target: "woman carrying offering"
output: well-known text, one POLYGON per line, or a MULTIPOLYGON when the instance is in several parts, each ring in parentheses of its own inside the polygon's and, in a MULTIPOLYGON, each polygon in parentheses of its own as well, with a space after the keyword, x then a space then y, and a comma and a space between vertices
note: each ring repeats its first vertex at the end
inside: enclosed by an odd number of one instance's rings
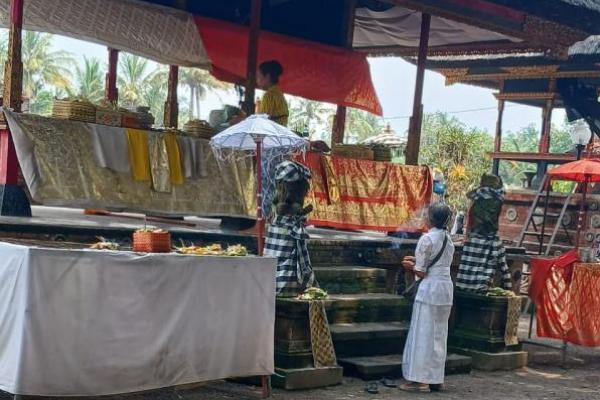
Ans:
POLYGON ((404 258, 402 264, 405 269, 414 273, 417 279, 421 279, 415 297, 410 328, 404 351, 402 367, 404 378, 409 382, 400 387, 403 391, 420 392, 429 392, 433 390, 441 390, 443 384, 447 349, 448 322, 453 301, 453 285, 450 273, 450 268, 454 253, 454 246, 446 230, 452 215, 450 208, 443 203, 434 203, 429 207, 428 216, 431 229, 421 237, 417 245, 414 257, 408 256, 404 258))

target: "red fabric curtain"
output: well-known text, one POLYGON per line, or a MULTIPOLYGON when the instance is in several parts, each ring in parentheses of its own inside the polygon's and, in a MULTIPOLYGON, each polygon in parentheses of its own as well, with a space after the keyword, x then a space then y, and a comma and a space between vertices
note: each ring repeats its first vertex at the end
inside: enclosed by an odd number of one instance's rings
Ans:
MULTIPOLYGON (((280 82, 281 89, 286 93, 313 100, 332 103, 364 110, 382 116, 382 110, 371 80, 369 65, 365 54, 263 31, 260 35, 259 44, 258 61, 278 60, 285 70, 280 82)), ((247 76, 248 32, 247 27, 203 17, 196 17, 196 23, 208 55, 212 63, 212 74, 218 79, 233 83, 242 83, 247 76)))

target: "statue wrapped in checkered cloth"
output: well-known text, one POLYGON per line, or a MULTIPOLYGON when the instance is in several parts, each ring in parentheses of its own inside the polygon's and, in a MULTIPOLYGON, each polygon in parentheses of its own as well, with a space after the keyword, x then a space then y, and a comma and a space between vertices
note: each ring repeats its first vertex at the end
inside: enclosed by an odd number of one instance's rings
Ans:
POLYGON ((504 199, 503 183, 500 177, 487 173, 482 176, 480 187, 466 194, 472 203, 469 213, 469 220, 467 226, 468 232, 467 239, 464 244, 462 255, 456 282, 457 289, 474 292, 484 293, 495 285, 495 280, 499 276, 501 285, 506 289, 512 289, 512 281, 505 257, 505 249, 498 235, 498 222, 504 199))
POLYGON ((276 193, 273 201, 273 205, 265 242, 264 255, 277 258, 276 288, 277 295, 283 297, 296 297, 310 287, 318 286, 313 271, 307 247, 308 235, 306 229, 307 219, 306 215, 312 211, 312 206, 304 206, 304 201, 310 187, 311 172, 304 166, 294 161, 284 161, 275 168, 276 193))

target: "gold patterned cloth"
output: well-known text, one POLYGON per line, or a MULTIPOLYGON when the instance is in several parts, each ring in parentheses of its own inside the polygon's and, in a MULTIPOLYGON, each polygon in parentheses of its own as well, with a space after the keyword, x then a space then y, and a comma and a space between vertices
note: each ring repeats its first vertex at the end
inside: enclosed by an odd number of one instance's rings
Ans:
POLYGON ((425 227, 426 219, 425 210, 431 199, 432 191, 432 178, 428 167, 397 165, 392 163, 353 159, 337 156, 324 155, 320 153, 307 153, 306 159, 300 160, 308 166, 312 174, 311 189, 307 197, 315 206, 309 222, 315 225, 334 228, 388 231, 422 231, 425 227))
POLYGON ((508 301, 507 320, 505 330, 505 342, 506 346, 514 346, 519 344, 518 335, 519 322, 521 314, 521 297, 508 297, 508 301))
POLYGON ((149 140, 150 158, 150 163, 153 189, 157 192, 166 193, 171 193, 172 188, 171 181, 171 176, 169 156, 163 133, 156 135, 152 135, 149 140))
MULTIPOLYGON (((83 208, 111 208, 146 213, 159 212, 177 215, 234 216, 244 217, 254 216, 256 209, 252 157, 232 162, 225 162, 219 167, 210 148, 209 142, 203 139, 191 139, 198 141, 197 146, 203 149, 206 177, 186 180, 183 184, 172 186, 170 193, 155 192, 150 185, 150 167, 139 168, 145 175, 146 181, 134 180, 130 172, 119 172, 100 167, 94 152, 91 124, 5 111, 14 140, 19 161, 26 181, 34 201, 39 204, 83 208)), ((158 133, 147 131, 132 134, 139 155, 143 153, 144 137, 155 137, 158 133)), ((145 165, 144 157, 134 156, 139 165, 145 165)))
POLYGON ((315 368, 337 366, 337 360, 325 309, 324 301, 320 300, 309 300, 309 316, 311 336, 311 344, 315 368))

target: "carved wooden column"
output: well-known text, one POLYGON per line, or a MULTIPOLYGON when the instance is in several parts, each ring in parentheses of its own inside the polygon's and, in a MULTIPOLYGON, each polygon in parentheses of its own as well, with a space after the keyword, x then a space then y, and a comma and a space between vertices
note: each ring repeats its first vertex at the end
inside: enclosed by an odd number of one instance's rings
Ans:
POLYGON ((179 70, 178 66, 171 65, 169 71, 168 85, 167 94, 167 99, 165 103, 164 112, 164 126, 168 128, 177 128, 178 124, 178 114, 179 110, 178 103, 178 74, 179 70))
POLYGON ((411 165, 417 165, 419 156, 420 147, 421 129, 423 113, 422 97, 423 93, 425 66, 427 57, 429 37, 431 18, 431 14, 422 14, 422 19, 417 67, 417 71, 413 109, 413 113, 409 123, 409 128, 406 152, 406 164, 411 165))
MULTIPOLYGON (((556 86, 556 79, 550 79, 548 91, 550 95, 547 98, 542 113, 542 122, 541 135, 538 150, 539 153, 550 153, 552 111, 553 111, 555 98, 556 86)), ((537 165, 536 181, 541 182, 547 170, 547 161, 539 161, 537 165)))
MULTIPOLYGON (((505 107, 505 100, 499 97, 498 102, 498 113, 496 127, 494 145, 494 153, 497 153, 501 151, 502 133, 503 114, 505 107)), ((494 159, 493 162, 492 172, 496 175, 499 175, 499 169, 500 159, 494 159)), ((501 81, 500 92, 501 94, 504 90, 504 81, 501 81)))
POLYGON ((245 89, 244 110, 248 115, 253 114, 255 111, 256 76, 258 60, 258 44, 260 32, 261 19, 262 1, 260 0, 252 0, 251 11, 251 19, 249 32, 248 45, 247 74, 247 80, 245 89))
POLYGON ((117 76, 117 72, 119 51, 115 49, 108 48, 108 70, 106 75, 105 88, 105 96, 106 100, 110 102, 117 103, 118 101, 117 76))
MULTIPOLYGON (((0 129, 0 215, 7 216, 31 216, 31 210, 28 198, 22 188, 18 186, 19 166, 11 134, 4 120, 0 129)), ((21 48, 23 13, 23 0, 10 0, 10 18, 8 52, 4 75, 4 82, 3 105, 17 112, 21 112, 23 70, 21 48)))
MULTIPOLYGON (((346 47, 351 49, 353 43, 354 25, 356 6, 356 0, 349 0, 346 2, 345 15, 345 20, 346 22, 343 31, 343 40, 346 47)), ((334 145, 344 143, 345 127, 347 112, 347 108, 344 106, 338 106, 334 119, 331 144, 334 145)))

